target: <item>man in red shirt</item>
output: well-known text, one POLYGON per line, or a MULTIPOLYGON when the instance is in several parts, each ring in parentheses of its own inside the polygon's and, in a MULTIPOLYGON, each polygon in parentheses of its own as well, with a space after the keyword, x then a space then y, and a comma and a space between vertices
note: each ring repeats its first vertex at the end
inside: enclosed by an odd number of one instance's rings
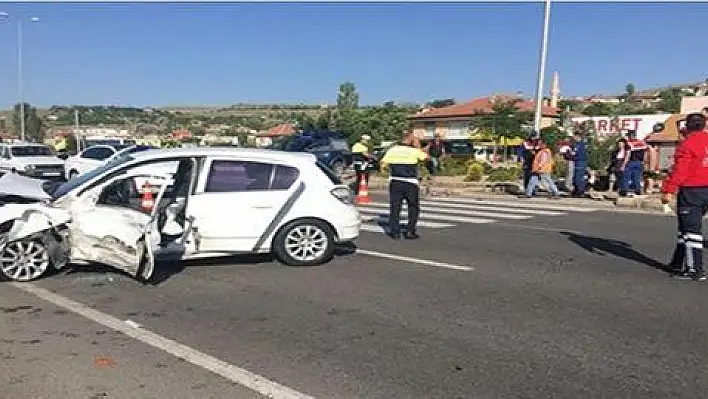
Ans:
POLYGON ((698 112, 686 116, 686 138, 677 147, 674 157, 674 163, 671 173, 663 183, 662 190, 662 203, 667 204, 672 202, 674 196, 678 192, 677 203, 678 231, 677 244, 669 267, 675 277, 688 278, 698 281, 706 281, 706 276, 703 267, 703 244, 702 225, 703 217, 708 211, 708 134, 706 130, 706 117, 698 112))

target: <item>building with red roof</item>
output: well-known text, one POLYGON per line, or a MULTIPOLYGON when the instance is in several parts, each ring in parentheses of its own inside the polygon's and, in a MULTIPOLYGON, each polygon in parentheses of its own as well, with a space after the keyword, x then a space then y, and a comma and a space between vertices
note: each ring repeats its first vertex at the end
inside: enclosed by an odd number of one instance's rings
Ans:
MULTIPOLYGON (((419 138, 432 138, 436 133, 447 139, 466 139, 470 138, 469 126, 471 121, 479 115, 492 114, 495 101, 511 101, 518 100, 516 106, 519 111, 533 113, 535 109, 535 102, 514 96, 499 95, 479 98, 467 102, 439 108, 426 108, 409 118, 412 123, 413 131, 419 138)), ((543 105, 542 110, 541 127, 551 126, 560 120, 561 113, 559 108, 543 105)))

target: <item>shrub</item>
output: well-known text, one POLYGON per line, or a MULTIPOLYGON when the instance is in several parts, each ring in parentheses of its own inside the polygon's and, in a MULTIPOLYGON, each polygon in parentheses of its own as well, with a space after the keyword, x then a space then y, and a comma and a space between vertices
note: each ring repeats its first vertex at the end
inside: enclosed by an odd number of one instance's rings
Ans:
POLYGON ((468 160, 464 158, 447 157, 441 160, 441 175, 448 176, 455 176, 462 175, 466 174, 467 170, 467 162, 468 160))
POLYGON ((493 182, 506 182, 517 181, 520 177, 521 172, 520 168, 515 167, 503 168, 505 167, 500 167, 491 171, 487 179, 488 181, 493 182))
POLYGON ((465 179, 465 181, 479 181, 483 179, 484 173, 484 168, 481 164, 477 163, 473 163, 469 165, 465 179))
POLYGON ((552 174, 553 178, 566 177, 567 174, 568 162, 564 157, 560 156, 556 156, 554 159, 554 162, 552 174))

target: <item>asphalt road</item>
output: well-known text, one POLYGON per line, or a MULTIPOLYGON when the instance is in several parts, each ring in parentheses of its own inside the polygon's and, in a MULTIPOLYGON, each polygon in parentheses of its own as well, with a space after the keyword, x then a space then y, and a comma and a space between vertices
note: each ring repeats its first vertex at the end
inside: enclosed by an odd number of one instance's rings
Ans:
POLYGON ((169 270, 161 284, 147 287, 119 274, 82 270, 49 278, 27 287, 60 305, 46 301, 6 283, 0 290, 0 333, 5 339, 0 342, 0 397, 17 398, 251 398, 270 391, 274 397, 294 397, 298 393, 320 398, 699 398, 708 396, 708 359, 706 284, 672 280, 657 268, 667 259, 675 233, 672 217, 576 208, 564 212, 562 200, 506 203, 435 201, 427 203, 420 241, 392 241, 377 230, 377 208, 386 213, 379 197, 366 209, 367 229, 357 243, 360 254, 345 250, 329 265, 310 268, 286 268, 263 258, 204 261, 169 270), (91 307, 89 312, 74 303, 65 303, 63 297, 91 307), (142 327, 133 339, 127 335, 136 324, 142 327), (61 297, 48 296, 34 287, 50 290, 61 297), (155 336, 173 340, 165 344, 155 336))

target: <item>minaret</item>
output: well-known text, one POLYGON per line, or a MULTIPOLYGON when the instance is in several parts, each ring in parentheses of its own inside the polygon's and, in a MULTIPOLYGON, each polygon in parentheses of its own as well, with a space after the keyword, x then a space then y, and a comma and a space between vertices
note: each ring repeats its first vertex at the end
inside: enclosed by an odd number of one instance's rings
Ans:
POLYGON ((560 94, 559 75, 557 71, 554 73, 550 91, 550 106, 554 108, 556 108, 557 107, 560 94))

